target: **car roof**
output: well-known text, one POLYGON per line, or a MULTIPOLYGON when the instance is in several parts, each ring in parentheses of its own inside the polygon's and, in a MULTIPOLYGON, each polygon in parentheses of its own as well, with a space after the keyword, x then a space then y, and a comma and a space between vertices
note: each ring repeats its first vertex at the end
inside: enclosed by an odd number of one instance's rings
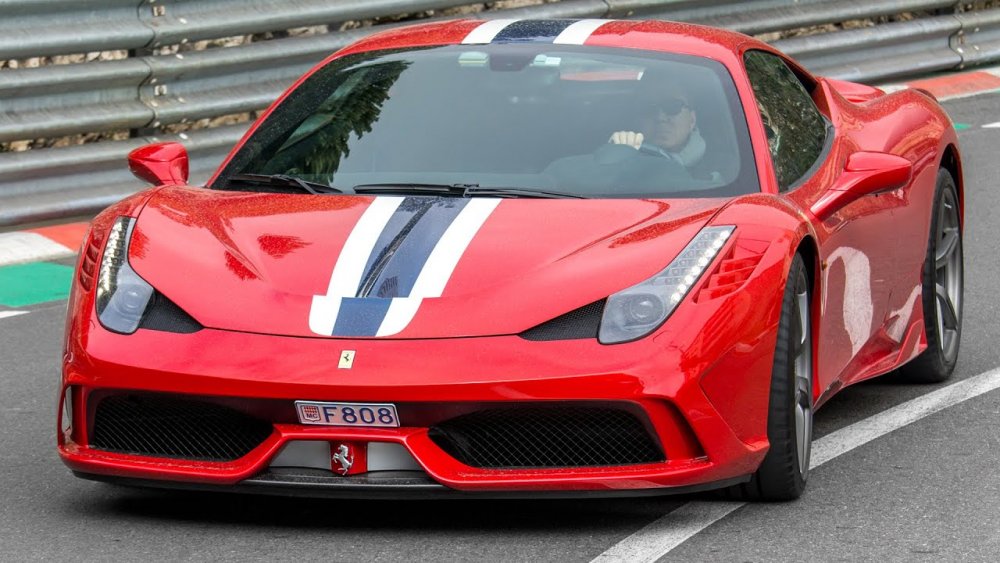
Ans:
POLYGON ((463 44, 544 42, 631 49, 638 49, 704 56, 730 65, 742 51, 751 48, 774 52, 770 46, 753 38, 733 31, 686 23, 655 20, 504 20, 486 20, 464 19, 420 24, 396 28, 369 36, 340 51, 337 55, 374 50, 438 45, 463 44))

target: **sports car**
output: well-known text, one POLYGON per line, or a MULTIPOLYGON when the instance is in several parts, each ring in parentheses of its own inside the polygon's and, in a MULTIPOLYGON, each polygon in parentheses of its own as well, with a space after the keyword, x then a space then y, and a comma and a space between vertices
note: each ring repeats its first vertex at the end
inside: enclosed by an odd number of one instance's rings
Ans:
POLYGON ((325 496, 523 496, 663 494, 722 488, 739 499, 796 499, 808 480, 813 413, 844 387, 894 370, 910 381, 942 381, 955 367, 961 335, 963 176, 955 129, 930 94, 911 89, 888 94, 874 87, 816 76, 765 43, 734 32, 665 21, 461 20, 411 26, 375 34, 335 53, 299 80, 258 119, 204 187, 188 186, 188 155, 177 142, 145 146, 128 155, 132 173, 154 186, 107 208, 94 219, 80 255, 69 304, 57 431, 58 453, 76 476, 133 485, 325 496))

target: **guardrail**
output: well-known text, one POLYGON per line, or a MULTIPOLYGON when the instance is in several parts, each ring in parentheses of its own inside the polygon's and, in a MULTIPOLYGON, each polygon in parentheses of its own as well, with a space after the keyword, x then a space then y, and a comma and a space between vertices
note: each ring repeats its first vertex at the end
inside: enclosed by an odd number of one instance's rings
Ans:
MULTIPOLYGON (((162 47, 221 37, 288 30, 296 27, 344 22, 467 6, 468 0, 88 0, 0 0, 0 60, 96 51, 130 51, 126 59, 0 70, 0 142, 130 129, 131 139, 0 154, 0 226, 93 212, 145 186, 130 176, 123 162, 126 152, 148 142, 170 139, 182 140, 191 152, 193 181, 203 181, 243 132, 247 124, 190 131, 180 135, 161 135, 162 127, 194 120, 250 112, 265 107, 300 75, 330 53, 371 32, 413 21, 380 24, 376 27, 260 41, 232 47, 175 51, 162 47)), ((857 81, 876 81, 1000 60, 1000 9, 960 13, 957 0, 800 0, 791 5, 787 0, 566 0, 521 8, 479 13, 476 17, 533 18, 660 18, 714 25, 760 35, 806 27, 914 13, 917 18, 855 29, 771 41, 816 73, 857 81)))

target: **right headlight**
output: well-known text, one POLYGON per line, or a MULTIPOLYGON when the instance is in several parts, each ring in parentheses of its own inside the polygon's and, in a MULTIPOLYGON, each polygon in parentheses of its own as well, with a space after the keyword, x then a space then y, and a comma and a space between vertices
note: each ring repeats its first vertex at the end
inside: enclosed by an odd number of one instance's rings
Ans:
POLYGON ((636 285, 611 295, 606 302, 599 332, 599 341, 604 344, 614 344, 638 339, 657 329, 669 316, 709 266, 735 230, 735 226, 715 226, 703 228, 666 268, 652 277, 636 285))
POLYGON ((99 270, 96 294, 96 310, 101 324, 109 330, 124 334, 133 334, 136 330, 155 290, 129 266, 127 254, 135 219, 127 217, 118 217, 110 231, 99 270))

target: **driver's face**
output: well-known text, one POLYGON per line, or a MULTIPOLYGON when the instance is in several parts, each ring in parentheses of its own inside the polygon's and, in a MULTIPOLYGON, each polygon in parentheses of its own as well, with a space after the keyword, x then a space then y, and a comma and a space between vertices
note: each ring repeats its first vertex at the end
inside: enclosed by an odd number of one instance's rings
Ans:
POLYGON ((644 137, 652 143, 667 150, 675 152, 681 150, 687 142, 696 124, 696 117, 694 111, 682 100, 674 99, 648 112, 643 131, 644 137))

